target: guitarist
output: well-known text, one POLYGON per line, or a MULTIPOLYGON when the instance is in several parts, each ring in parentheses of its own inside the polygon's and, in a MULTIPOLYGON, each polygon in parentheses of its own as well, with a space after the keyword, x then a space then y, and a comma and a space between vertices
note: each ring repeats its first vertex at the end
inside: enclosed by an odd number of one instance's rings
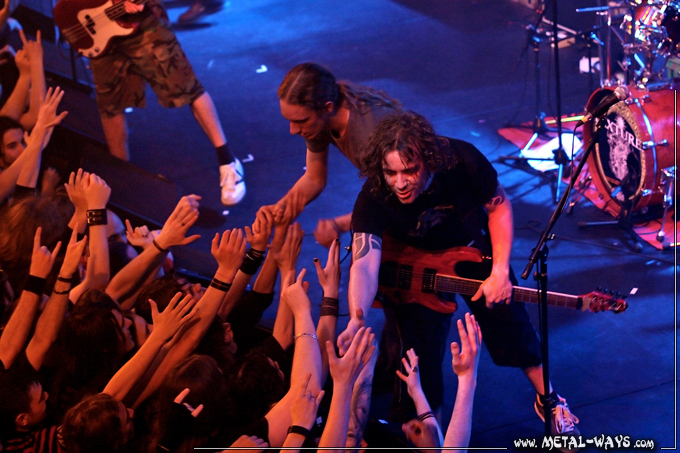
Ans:
MULTIPOLYGON (((431 251, 470 245, 493 257, 492 271, 480 279, 484 281, 475 295, 465 300, 480 325, 484 341, 496 365, 520 367, 537 390, 536 409, 542 418, 544 403, 540 343, 523 304, 512 301, 512 274, 509 263, 513 236, 513 215, 510 201, 497 179, 497 173, 488 160, 471 144, 458 140, 436 136, 432 127, 426 119, 412 112, 394 114, 382 120, 364 148, 361 158, 361 174, 367 179, 356 201, 352 216, 353 230, 353 264, 350 271, 348 298, 351 317, 346 329, 338 338, 339 351, 343 354, 357 330, 363 326, 377 291, 383 232, 405 244, 431 251)), ((420 376, 425 393, 433 409, 441 408, 443 397, 442 363, 452 315, 437 312, 417 303, 397 305, 383 299, 386 320, 374 385, 380 387, 379 370, 387 368, 390 382, 395 382, 395 392, 390 417, 396 422, 405 422, 414 415, 414 408, 407 405, 406 389, 395 373, 404 351, 413 348, 420 357, 420 376)), ((577 418, 571 414, 565 400, 557 395, 551 387, 548 402, 553 408, 553 435, 578 435, 577 418)))

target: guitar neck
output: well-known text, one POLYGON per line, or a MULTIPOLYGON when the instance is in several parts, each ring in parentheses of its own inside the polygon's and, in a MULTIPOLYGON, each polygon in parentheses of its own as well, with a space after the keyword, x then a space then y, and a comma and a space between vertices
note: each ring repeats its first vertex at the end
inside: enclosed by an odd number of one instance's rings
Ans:
MULTIPOLYGON (((438 275, 435 277, 434 288, 436 292, 455 293, 463 295, 471 296, 475 294, 483 281, 454 276, 438 275)), ((576 309, 581 309, 583 305, 582 297, 553 292, 548 292, 548 305, 576 309)), ((519 302, 523 302, 535 304, 539 303, 538 291, 513 285, 513 300, 519 302)))

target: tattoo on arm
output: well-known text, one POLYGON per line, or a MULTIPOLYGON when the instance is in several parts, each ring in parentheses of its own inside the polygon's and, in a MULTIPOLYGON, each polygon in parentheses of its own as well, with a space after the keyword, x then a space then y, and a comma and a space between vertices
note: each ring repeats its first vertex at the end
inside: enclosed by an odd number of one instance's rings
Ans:
POLYGON ((507 196, 503 188, 499 185, 496 190, 493 197, 492 198, 487 204, 491 206, 498 206, 505 202, 507 196))
POLYGON ((381 238, 375 235, 366 233, 355 233, 353 242, 354 254, 355 260, 361 259, 368 254, 371 249, 377 250, 381 250, 381 238))

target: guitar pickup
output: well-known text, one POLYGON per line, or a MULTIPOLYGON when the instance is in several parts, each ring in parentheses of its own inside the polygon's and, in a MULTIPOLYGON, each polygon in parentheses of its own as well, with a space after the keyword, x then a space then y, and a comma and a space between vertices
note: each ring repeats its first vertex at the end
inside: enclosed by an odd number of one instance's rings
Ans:
POLYGON ((428 294, 435 294, 435 283, 437 274, 437 270, 430 268, 424 268, 421 288, 421 292, 428 294))
POLYGON ((96 34, 95 25, 95 23, 93 19, 88 15, 85 16, 86 22, 84 25, 87 29, 91 35, 92 35, 96 34))

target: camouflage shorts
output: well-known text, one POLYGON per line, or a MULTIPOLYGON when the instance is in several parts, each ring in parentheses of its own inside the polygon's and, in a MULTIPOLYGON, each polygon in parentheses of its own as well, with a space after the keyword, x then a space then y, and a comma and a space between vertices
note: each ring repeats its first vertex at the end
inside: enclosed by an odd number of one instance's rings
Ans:
POLYGON ((191 103, 206 91, 195 76, 194 72, 172 30, 162 25, 158 25, 127 37, 116 38, 104 55, 90 61, 95 83, 97 104, 101 114, 111 117, 123 112, 127 107, 145 107, 145 84, 148 83, 157 95, 159 103, 165 107, 180 107, 191 103))

